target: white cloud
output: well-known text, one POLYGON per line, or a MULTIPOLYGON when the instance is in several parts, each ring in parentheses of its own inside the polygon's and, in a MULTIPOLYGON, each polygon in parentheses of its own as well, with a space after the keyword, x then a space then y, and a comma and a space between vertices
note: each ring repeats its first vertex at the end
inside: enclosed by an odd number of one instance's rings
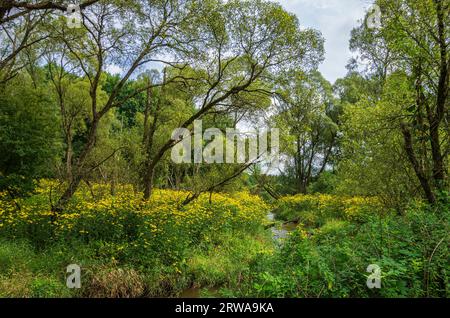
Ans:
POLYGON ((345 66, 352 55, 348 48, 351 29, 358 25, 358 21, 364 17, 365 10, 374 2, 370 0, 278 0, 279 3, 290 12, 295 13, 298 17, 302 27, 311 27, 321 31, 325 39, 325 48, 326 52, 325 61, 320 67, 320 71, 329 81, 334 82, 337 78, 345 76, 346 72, 345 66))
POLYGON ((106 71, 111 74, 122 74, 123 71, 121 67, 113 64, 112 65, 108 65, 106 68, 106 71))

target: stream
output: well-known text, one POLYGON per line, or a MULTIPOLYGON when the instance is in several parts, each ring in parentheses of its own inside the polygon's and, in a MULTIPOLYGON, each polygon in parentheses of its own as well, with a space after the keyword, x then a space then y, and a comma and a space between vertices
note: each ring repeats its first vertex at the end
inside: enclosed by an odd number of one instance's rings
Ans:
MULTIPOLYGON (((279 241, 288 237, 289 233, 295 230, 297 226, 297 224, 293 223, 284 223, 280 225, 275 225, 271 227, 272 234, 274 241, 279 241)), ((271 220, 271 222, 275 221, 275 215, 271 212, 270 212, 267 217, 270 222, 271 220)))

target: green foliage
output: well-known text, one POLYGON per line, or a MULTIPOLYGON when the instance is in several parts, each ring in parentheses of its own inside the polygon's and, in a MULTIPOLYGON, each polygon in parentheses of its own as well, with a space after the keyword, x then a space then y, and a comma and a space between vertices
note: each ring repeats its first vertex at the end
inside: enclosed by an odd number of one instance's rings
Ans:
POLYGON ((333 159, 336 147, 338 123, 341 111, 332 95, 332 85, 326 81, 319 72, 315 71, 307 74, 296 72, 283 85, 278 94, 279 104, 276 115, 272 119, 281 132, 280 141, 280 152, 286 156, 287 166, 284 171, 293 184, 292 190, 297 193, 305 193, 312 180, 319 177, 326 169, 333 159))
POLYGON ((410 177, 414 173, 404 153, 404 141, 399 128, 402 117, 407 116, 406 108, 414 102, 413 90, 404 73, 399 72, 391 75, 387 80, 380 100, 374 102, 369 99, 364 99, 355 104, 347 104, 344 109, 341 144, 342 158, 338 165, 338 182, 336 186, 336 192, 342 194, 378 196, 387 207, 396 209, 400 211, 408 204, 404 197, 413 197, 418 185, 418 181, 410 177))
POLYGON ((249 284, 242 294, 260 297, 448 297, 449 293, 448 236, 449 213, 448 206, 441 206, 437 209, 419 203, 409 207, 405 216, 387 215, 382 217, 374 215, 361 225, 338 220, 330 220, 317 229, 299 226, 284 243, 280 250, 276 251, 274 255, 259 259, 252 268, 249 284), (378 264, 381 269, 381 289, 367 289, 366 282, 368 275, 366 269, 369 264, 378 264))
POLYGON ((329 194, 333 193, 336 187, 338 180, 337 176, 333 173, 327 171, 323 173, 308 187, 308 193, 316 193, 329 194))
POLYGON ((22 74, 7 84, 0 86, 0 154, 0 191, 9 190, 13 196, 24 194, 33 190, 35 180, 50 175, 52 170, 52 165, 56 163, 61 150, 60 134, 55 124, 59 119, 58 114, 46 84, 41 82, 37 86, 28 75, 22 74))

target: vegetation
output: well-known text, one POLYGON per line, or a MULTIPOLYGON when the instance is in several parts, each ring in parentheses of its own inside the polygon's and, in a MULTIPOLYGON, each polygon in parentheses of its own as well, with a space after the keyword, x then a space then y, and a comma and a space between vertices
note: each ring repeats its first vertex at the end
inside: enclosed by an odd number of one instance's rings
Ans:
POLYGON ((448 206, 438 206, 431 208, 426 204, 418 202, 408 207, 401 216, 394 213, 386 212, 375 199, 354 197, 350 198, 326 195, 300 195, 283 198, 280 202, 278 216, 284 220, 297 217, 299 225, 282 247, 272 255, 259 258, 254 266, 248 287, 243 289, 242 294, 263 297, 448 297, 448 246, 443 241, 448 240, 449 218, 448 206), (368 289, 363 282, 366 277, 366 269, 369 263, 378 264, 382 269, 382 289, 368 289))
POLYGON ((269 243, 264 227, 269 206, 258 197, 242 192, 227 196, 218 194, 201 196, 192 204, 181 207, 187 192, 168 190, 157 190, 149 201, 143 202, 140 195, 134 195, 131 186, 122 186, 113 197, 109 193, 109 187, 102 185, 93 185, 93 191, 98 195, 93 199, 88 188, 80 189, 64 215, 52 224, 48 197, 52 182, 43 181, 33 197, 16 201, 22 208, 18 214, 15 205, 3 199, 0 210, 2 243, 1 248, 2 279, 6 286, 0 288, 2 296, 70 296, 69 290, 59 295, 60 290, 65 288, 64 271, 60 270, 73 263, 82 266, 88 276, 84 281, 87 286, 72 296, 110 297, 173 296, 193 284, 204 286, 218 286, 238 283, 239 274, 247 271, 249 262, 272 247, 269 243), (18 284, 18 290, 8 290, 14 281, 18 284), (44 280, 37 292, 33 286, 44 280), (46 286, 47 279, 55 285, 46 286))
MULTIPOLYGON (((200 296, 252 297, 448 297, 450 292, 448 259, 450 212, 448 168, 449 164, 449 0, 376 0, 382 14, 380 28, 370 28, 365 19, 351 33, 350 48, 354 53, 346 76, 330 84, 317 69, 324 58, 324 40, 320 32, 301 25, 296 16, 270 0, 154 0, 81 1, 80 26, 73 29, 61 1, 4 1, 0 2, 0 297, 179 297, 201 289, 200 296), (279 163, 262 153, 262 141, 257 141, 258 156, 241 158, 237 149, 225 150, 236 163, 207 162, 195 148, 189 149, 193 162, 175 163, 170 152, 180 150, 181 141, 173 133, 185 128, 185 139, 217 156, 216 147, 235 143, 234 138, 219 139, 218 134, 237 127, 248 127, 260 133, 279 127, 279 163), (82 266, 82 289, 71 289, 66 286, 66 267, 72 263, 82 266), (381 267, 381 288, 367 288, 371 263, 381 267), (196 138, 195 128, 199 121, 206 140, 196 138)), ((276 134, 270 133, 267 141, 276 139, 276 134)), ((243 148, 251 148, 249 138, 243 148)))

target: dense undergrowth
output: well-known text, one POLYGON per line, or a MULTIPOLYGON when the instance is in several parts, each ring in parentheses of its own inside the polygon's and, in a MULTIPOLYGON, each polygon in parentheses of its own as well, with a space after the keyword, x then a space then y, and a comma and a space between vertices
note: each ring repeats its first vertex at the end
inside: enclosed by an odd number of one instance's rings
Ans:
POLYGON ((448 297, 450 291, 448 254, 450 214, 446 202, 448 195, 442 198, 443 203, 434 207, 418 202, 414 203, 401 214, 384 211, 375 199, 351 198, 341 198, 329 195, 299 196, 281 198, 277 209, 279 218, 283 220, 296 220, 300 225, 273 255, 260 258, 252 265, 248 288, 240 291, 240 295, 264 297, 448 297), (377 264, 381 269, 381 289, 369 289, 366 284, 369 274, 366 270, 369 264, 377 264))
POLYGON ((177 297, 188 287, 213 288, 218 296, 265 297, 448 297, 449 289, 448 242, 449 211, 446 203, 432 207, 420 202, 414 203, 400 215, 396 212, 386 211, 376 198, 344 197, 329 195, 296 195, 282 198, 272 206, 248 193, 202 195, 199 199, 186 206, 181 205, 188 193, 181 191, 157 190, 150 201, 145 202, 127 186, 120 187, 115 196, 110 195, 108 187, 99 185, 80 190, 65 212, 52 225, 50 215, 51 181, 42 181, 35 195, 25 199, 12 200, 4 193, 0 199, 0 297, 177 297), (279 222, 293 221, 299 223, 296 229, 283 241, 274 241, 268 228, 267 214, 272 208, 279 222), (82 289, 68 289, 65 284, 66 267, 70 264, 79 264, 82 269, 82 289), (366 285, 368 274, 365 270, 369 264, 378 264, 382 271, 382 288, 369 290, 366 285))

